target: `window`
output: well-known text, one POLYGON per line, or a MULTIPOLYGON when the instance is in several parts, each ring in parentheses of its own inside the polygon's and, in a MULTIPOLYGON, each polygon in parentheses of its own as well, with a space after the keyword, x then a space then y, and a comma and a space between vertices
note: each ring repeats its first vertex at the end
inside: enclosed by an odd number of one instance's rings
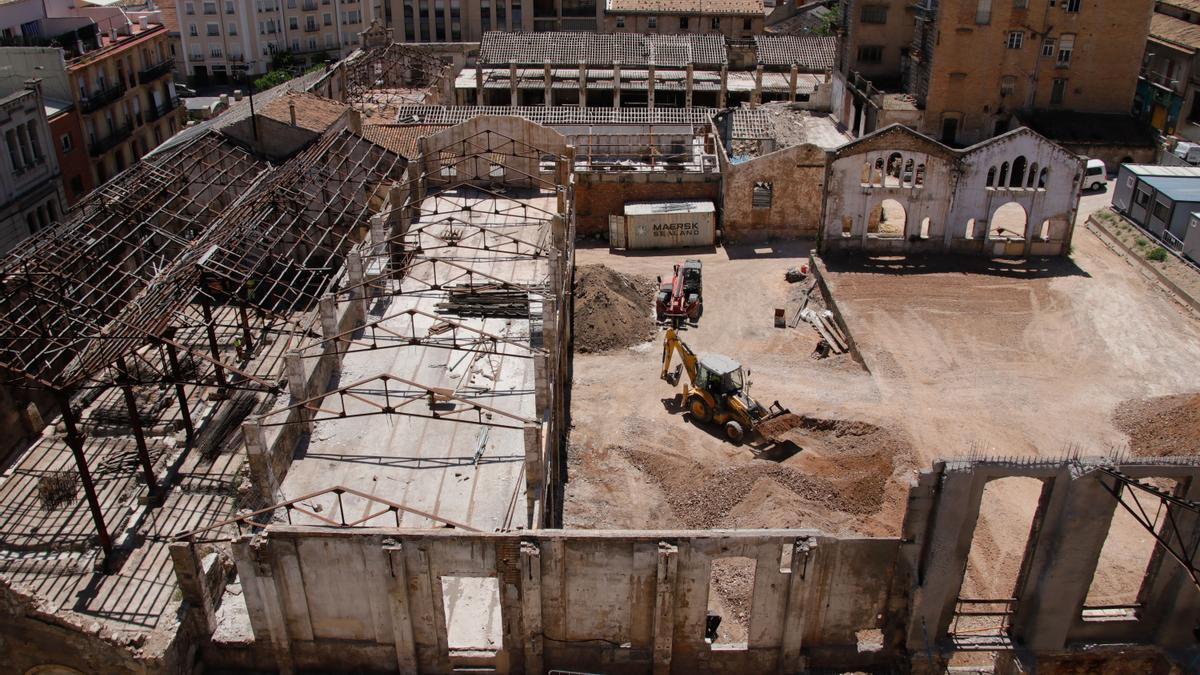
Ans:
POLYGON ((185 11, 187 15, 194 15, 195 13, 194 7, 194 3, 188 2, 185 6, 186 10, 185 11))
POLYGON ((323 13, 323 23, 326 27, 332 25, 332 18, 330 13, 323 13))
POLYGON ((457 177, 457 168, 454 166, 443 166, 440 170, 440 176, 446 178, 450 178, 457 177))
POLYGON ((491 178, 504 178, 505 174, 505 167, 500 164, 491 164, 489 168, 488 176, 491 178))
POLYGON ((1015 89, 1016 78, 1013 76, 1005 76, 1001 79, 1000 94, 1003 97, 1009 96, 1013 94, 1015 89))
POLYGON ((298 30, 299 25, 298 24, 298 17, 289 17, 289 28, 293 30, 298 30))
POLYGON ((1081 0, 1065 0, 1064 7, 1067 12, 1076 13, 1080 11, 1081 4, 1081 0))
POLYGON ((883 46, 860 46, 858 50, 858 59, 859 63, 877 64, 882 62, 883 46))
POLYGON ((1043 39, 1042 50, 1042 57, 1054 57, 1056 42, 1054 38, 1047 37, 1043 39))
POLYGON ((1008 33, 1007 44, 1008 49, 1020 49, 1023 44, 1023 31, 1011 31, 1008 33))
POLYGON ((69 134, 62 135, 60 140, 63 152, 65 153, 70 152, 73 148, 71 137, 69 134))
POLYGON ((1055 105, 1062 104, 1064 99, 1067 80, 1063 79, 1053 79, 1050 99, 1050 103, 1055 105))
POLYGON ((749 18, 745 18, 743 21, 743 31, 752 31, 752 20, 749 18))
POLYGON ((227 27, 227 34, 231 36, 237 36, 237 27, 236 23, 230 22, 227 27))
POLYGON ((84 190, 83 184, 81 176, 77 175, 72 177, 71 181, 71 185, 72 193, 77 196, 82 194, 84 190))
POLYGON ((198 30, 196 24, 189 24, 189 35, 193 37, 198 36, 198 30))
POLYGON ((209 36, 220 36, 219 28, 219 24, 211 23, 206 25, 206 34, 209 36))
POLYGON ((217 6, 215 2, 204 2, 203 5, 203 13, 206 15, 213 15, 217 14, 217 6))
POLYGON ((210 55, 214 58, 221 58, 223 54, 222 46, 217 45, 210 45, 210 55))
POLYGON ((648 18, 648 27, 652 29, 657 29, 657 17, 652 16, 648 18))
POLYGON ((235 8, 234 3, 230 0, 226 0, 225 6, 225 10, 226 14, 235 14, 235 8))
POLYGON ((336 48, 335 36, 331 33, 325 33, 325 44, 327 48, 336 48))
POLYGON ((1155 219, 1164 223, 1169 222, 1170 216, 1170 205, 1156 199, 1153 210, 1153 216, 1155 219))
POLYGON ((884 5, 864 5, 861 14, 861 22, 865 24, 886 24, 887 20, 888 6, 884 5))
POLYGON ((752 191, 752 208, 759 209, 764 209, 771 208, 773 199, 773 183, 769 182, 755 182, 752 191))
POLYGON ((989 24, 991 16, 991 8, 992 0, 978 0, 976 16, 976 24, 989 24))
POLYGON ((1069 65, 1071 59, 1073 48, 1074 35, 1063 35, 1059 40, 1059 46, 1057 60, 1057 64, 1061 66, 1069 65))
POLYGON ((616 28, 625 28, 625 18, 622 16, 618 16, 616 19, 616 28))
POLYGON ((1014 0, 1013 7, 1017 9, 1024 9, 1028 7, 1028 0, 1014 0))
POLYGON ((688 17, 682 16, 679 20, 679 30, 682 32, 688 30, 688 17))
POLYGON ((1135 201, 1136 205, 1142 207, 1146 207, 1149 201, 1149 193, 1141 189, 1138 189, 1135 195, 1135 201))
POLYGON ((712 30, 720 31, 720 21, 719 17, 715 17, 712 19, 711 26, 712 30))

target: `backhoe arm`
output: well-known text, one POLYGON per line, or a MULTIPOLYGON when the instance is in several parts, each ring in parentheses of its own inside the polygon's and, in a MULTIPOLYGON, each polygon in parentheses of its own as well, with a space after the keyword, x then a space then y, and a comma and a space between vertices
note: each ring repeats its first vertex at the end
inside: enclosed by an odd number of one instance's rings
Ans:
POLYGON ((682 367, 687 372, 690 382, 694 383, 697 373, 697 358, 694 352, 683 342, 678 337, 674 328, 668 328, 664 336, 661 378, 673 385, 678 383, 679 377, 678 373, 672 373, 670 368, 672 360, 672 352, 678 350, 682 367))

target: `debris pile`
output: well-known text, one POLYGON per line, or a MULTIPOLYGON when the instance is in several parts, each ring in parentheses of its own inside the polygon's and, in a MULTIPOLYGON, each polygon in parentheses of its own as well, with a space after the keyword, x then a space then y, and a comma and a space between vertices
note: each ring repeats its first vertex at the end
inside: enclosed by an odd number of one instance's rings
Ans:
POLYGON ((625 348, 653 339, 655 335, 655 326, 652 314, 652 302, 656 287, 655 281, 646 277, 619 273, 604 265, 586 265, 577 267, 574 295, 574 320, 573 329, 575 349, 582 353, 596 353, 625 348))
POLYGON ((1113 416, 1116 426, 1130 436, 1130 448, 1133 454, 1143 456, 1168 456, 1191 455, 1200 453, 1200 393, 1191 393, 1125 401, 1118 407, 1113 416))

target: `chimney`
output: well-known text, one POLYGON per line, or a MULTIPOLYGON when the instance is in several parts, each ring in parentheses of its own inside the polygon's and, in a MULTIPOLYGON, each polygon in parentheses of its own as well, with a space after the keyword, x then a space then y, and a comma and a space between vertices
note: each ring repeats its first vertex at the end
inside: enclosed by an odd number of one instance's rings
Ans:
POLYGON ((233 97, 235 102, 241 101, 243 97, 243 93, 241 89, 236 89, 233 93, 233 97))
POLYGON ((228 107, 229 103, 229 98, 227 94, 221 94, 219 97, 220 104, 223 109, 228 107))
POLYGON ((149 25, 148 16, 144 14, 138 17, 138 23, 141 30, 144 31, 148 29, 149 25))
POLYGON ((288 107, 289 105, 289 110, 291 126, 295 127, 297 124, 295 104, 294 101, 289 100, 288 107))
MULTIPOLYGON (((362 120, 360 110, 351 107, 348 111, 348 127, 350 131, 358 135, 362 135, 362 120)), ((294 123, 294 114, 293 116, 293 125, 294 123)))

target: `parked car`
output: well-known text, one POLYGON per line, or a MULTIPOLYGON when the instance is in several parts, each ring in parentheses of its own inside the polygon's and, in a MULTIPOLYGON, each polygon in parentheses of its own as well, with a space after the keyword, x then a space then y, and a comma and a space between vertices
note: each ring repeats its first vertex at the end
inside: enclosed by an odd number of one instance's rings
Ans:
POLYGON ((1193 165, 1200 164, 1200 144, 1181 141, 1177 144, 1172 152, 1178 157, 1193 165))

